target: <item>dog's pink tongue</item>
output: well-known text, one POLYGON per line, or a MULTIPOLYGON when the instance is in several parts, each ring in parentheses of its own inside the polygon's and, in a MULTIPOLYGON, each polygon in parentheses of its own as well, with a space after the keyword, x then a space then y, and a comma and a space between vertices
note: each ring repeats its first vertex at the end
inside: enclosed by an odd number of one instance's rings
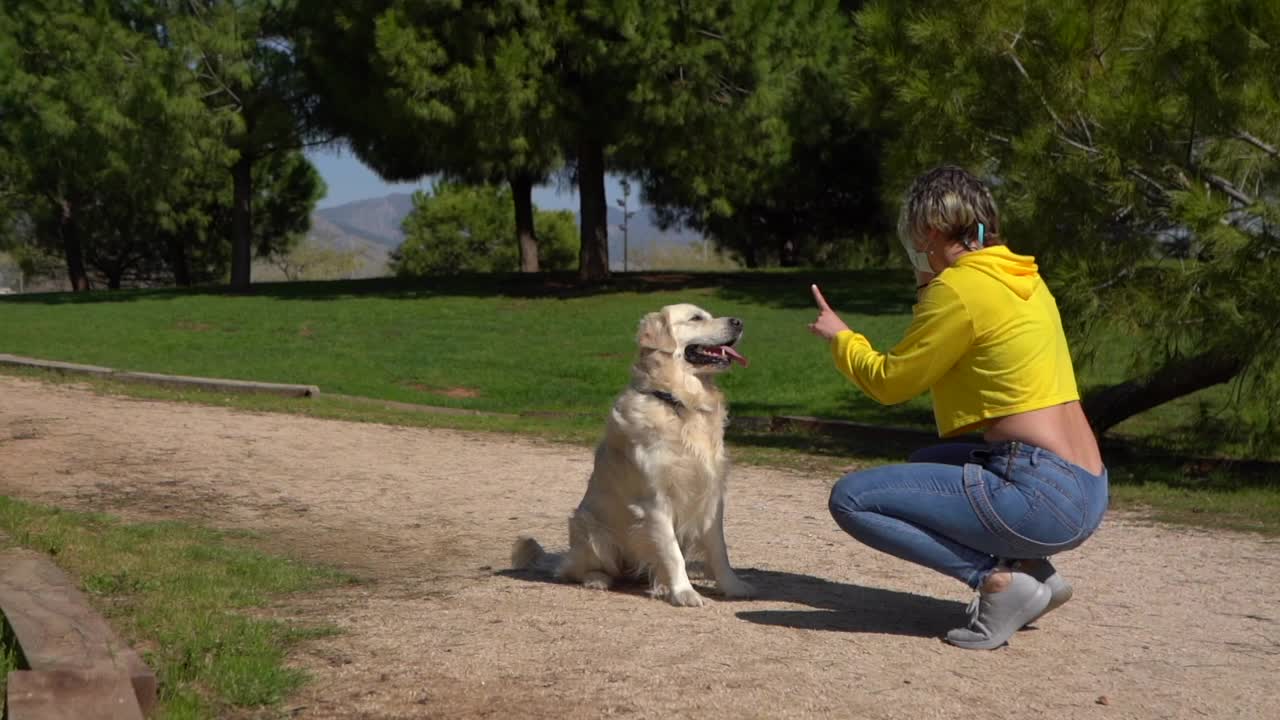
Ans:
POLYGON ((727 346, 722 346, 722 350, 734 361, 742 365, 744 368, 749 366, 749 360, 736 351, 731 347, 727 346))

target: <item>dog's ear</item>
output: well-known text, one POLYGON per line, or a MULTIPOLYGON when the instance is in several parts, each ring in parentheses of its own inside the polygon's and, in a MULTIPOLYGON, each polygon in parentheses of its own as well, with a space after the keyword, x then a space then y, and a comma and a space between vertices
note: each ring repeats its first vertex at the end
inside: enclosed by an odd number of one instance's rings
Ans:
POLYGON ((676 348, 676 342, 670 330, 666 317, 661 312, 650 312, 641 319, 636 338, 637 344, 642 348, 669 352, 673 352, 676 348))

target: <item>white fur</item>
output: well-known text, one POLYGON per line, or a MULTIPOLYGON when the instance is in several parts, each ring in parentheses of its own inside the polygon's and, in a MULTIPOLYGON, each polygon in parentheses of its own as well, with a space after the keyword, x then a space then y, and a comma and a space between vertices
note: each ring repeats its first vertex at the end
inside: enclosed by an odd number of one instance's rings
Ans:
POLYGON ((726 366, 692 364, 685 359, 685 346, 733 343, 741 333, 728 318, 715 319, 696 305, 671 305, 642 319, 637 337, 640 351, 632 370, 632 384, 617 397, 595 456, 594 467, 584 496, 569 522, 569 550, 562 557, 548 556, 533 538, 519 538, 511 556, 515 568, 553 564, 557 577, 604 590, 620 577, 648 574, 652 594, 679 606, 701 606, 704 601, 687 577, 686 560, 701 555, 722 594, 732 598, 751 597, 754 588, 737 578, 729 562, 722 528, 728 463, 722 439, 728 415, 724 396, 713 380, 726 366), (655 390, 670 393, 683 407, 676 407, 648 393, 655 390))

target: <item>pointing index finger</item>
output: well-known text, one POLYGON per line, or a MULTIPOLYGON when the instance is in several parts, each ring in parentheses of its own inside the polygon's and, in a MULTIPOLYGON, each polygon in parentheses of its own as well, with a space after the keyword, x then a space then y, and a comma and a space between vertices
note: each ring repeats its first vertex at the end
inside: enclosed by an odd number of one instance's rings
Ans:
POLYGON ((830 307, 816 284, 812 284, 811 288, 813 296, 820 310, 830 310, 830 307))

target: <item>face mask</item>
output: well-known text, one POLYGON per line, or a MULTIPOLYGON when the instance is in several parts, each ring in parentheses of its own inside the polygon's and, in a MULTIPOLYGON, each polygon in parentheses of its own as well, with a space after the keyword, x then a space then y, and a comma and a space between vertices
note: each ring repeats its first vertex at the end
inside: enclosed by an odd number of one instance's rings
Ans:
POLYGON ((916 271, 923 273, 932 273, 934 272, 929 263, 929 257, 928 253, 920 251, 915 248, 910 240, 905 237, 900 237, 900 240, 907 254, 908 260, 916 271))
MULTIPOLYGON (((932 273, 936 272, 930 266, 928 253, 916 249, 910 240, 904 237, 899 238, 907 254, 910 263, 914 269, 922 273, 932 273)), ((977 245, 968 245, 969 250, 978 250, 985 247, 985 226, 980 221, 977 225, 977 245)))

